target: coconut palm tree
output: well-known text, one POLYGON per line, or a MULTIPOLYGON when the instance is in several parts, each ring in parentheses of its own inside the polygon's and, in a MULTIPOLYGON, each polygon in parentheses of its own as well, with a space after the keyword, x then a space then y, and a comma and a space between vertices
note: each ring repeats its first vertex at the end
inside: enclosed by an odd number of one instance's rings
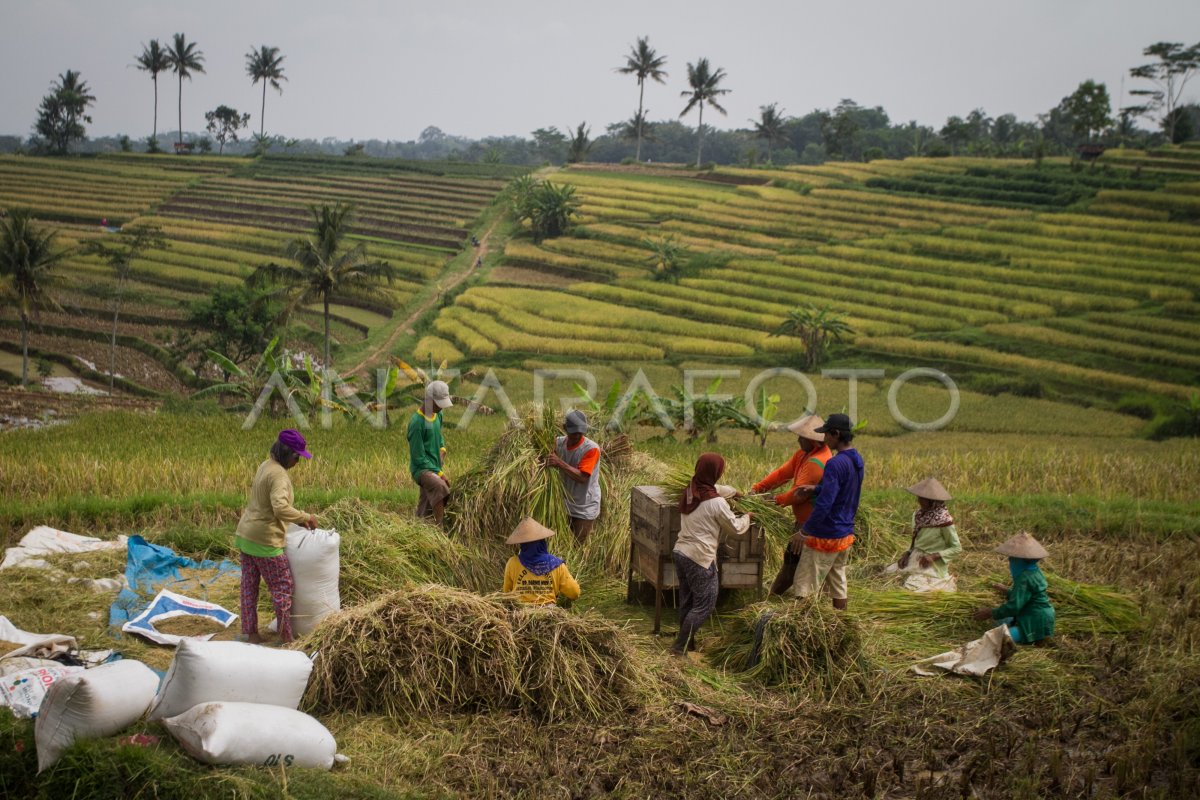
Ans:
POLYGON ((760 107, 760 118, 756 120, 750 120, 754 126, 756 138, 765 140, 767 145, 767 162, 771 163, 772 144, 787 142, 784 130, 785 119, 781 112, 777 110, 777 104, 773 103, 768 105, 760 107))
POLYGON ((680 116, 684 116, 694 108, 699 108, 697 168, 702 165, 703 126, 703 110, 705 103, 725 115, 727 111, 716 101, 721 95, 728 94, 730 90, 720 88, 720 82, 727 76, 722 68, 712 69, 707 58, 701 58, 694 64, 687 64, 688 80, 690 90, 681 92, 681 96, 689 100, 680 116))
POLYGON ((179 117, 179 145, 183 144, 182 117, 182 83, 185 78, 190 80, 193 72, 204 74, 205 71, 203 67, 204 57, 202 52, 196 49, 196 42, 187 42, 185 34, 181 33, 175 33, 173 39, 173 43, 168 52, 168 58, 172 69, 179 77, 179 105, 178 109, 179 117))
POLYGON ((842 336, 852 334, 854 329, 846 322, 847 313, 836 311, 829 305, 820 306, 811 305, 790 310, 783 322, 768 336, 792 336, 800 339, 805 349, 805 369, 810 370, 818 366, 826 354, 831 340, 840 340, 842 336))
POLYGON ((639 87, 638 132, 635 159, 640 162, 641 132, 644 119, 643 110, 644 84, 647 77, 662 84, 668 73, 662 69, 667 61, 665 56, 658 56, 655 50, 648 45, 648 37, 639 37, 636 45, 631 47, 624 66, 615 69, 619 73, 636 75, 639 87))
POLYGON ((136 57, 136 65, 139 70, 149 72, 154 86, 154 112, 152 142, 156 143, 152 147, 157 148, 157 108, 158 104, 157 87, 157 74, 166 71, 171 68, 171 62, 168 52, 161 47, 157 39, 152 39, 148 45, 143 45, 143 52, 136 57))
POLYGON ((10 210, 0 224, 0 277, 3 281, 3 291, 17 308, 20 321, 22 356, 21 383, 26 386, 28 377, 28 326, 32 313, 41 308, 60 308, 46 290, 55 281, 51 269, 67 255, 66 251, 55 249, 56 232, 40 230, 33 225, 30 212, 24 209, 10 210))
POLYGON ((285 249, 285 255, 296 264, 287 266, 271 263, 258 268, 248 279, 252 287, 272 284, 278 287, 274 294, 283 301, 283 314, 289 315, 302 305, 320 300, 323 304, 324 320, 324 368, 330 368, 330 302, 340 293, 352 289, 361 294, 374 295, 386 302, 390 298, 381 294, 375 285, 385 280, 390 283, 396 276, 396 269, 385 262, 368 260, 364 242, 345 249, 343 245, 353 216, 353 206, 339 202, 333 205, 309 206, 315 226, 311 237, 293 240, 285 249))
POLYGON ((246 68, 248 76, 252 78, 252 86, 262 80, 263 88, 262 109, 260 113, 260 137, 265 136, 265 97, 268 84, 282 95, 281 81, 288 81, 283 73, 282 62, 285 57, 280 55, 279 48, 262 45, 258 51, 252 50, 246 54, 246 68))

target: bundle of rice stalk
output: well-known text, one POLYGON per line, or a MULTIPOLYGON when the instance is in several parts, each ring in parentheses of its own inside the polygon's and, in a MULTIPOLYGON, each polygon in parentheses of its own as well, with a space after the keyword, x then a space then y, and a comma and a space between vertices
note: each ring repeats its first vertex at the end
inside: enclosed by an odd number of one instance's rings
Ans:
POLYGON ((711 654, 712 660, 728 669, 743 670, 758 682, 771 686, 803 686, 820 690, 828 696, 844 692, 859 693, 864 688, 865 664, 861 628, 853 616, 833 609, 824 597, 817 597, 781 603, 762 602, 746 607, 733 616, 718 646, 711 654), (756 662, 751 662, 757 630, 762 627, 756 662))
MULTIPOLYGON (((889 624, 900 623, 925 630, 948 642, 979 632, 984 624, 973 620, 971 614, 981 607, 997 608, 1005 599, 995 592, 918 593, 901 590, 875 591, 868 589, 855 589, 854 602, 857 611, 889 624)), ((1047 575, 1049 598, 1056 611, 1055 630, 1062 635, 1083 636, 1099 633, 1122 633, 1137 630, 1145 621, 1131 597, 1108 588, 1074 582, 1051 573, 1047 575)), ((1005 583, 998 574, 990 582, 1005 583)))
MULTIPOLYGON (((752 495, 744 495, 730 502, 735 511, 743 513, 751 513, 760 526, 770 542, 781 547, 793 534, 794 520, 790 512, 777 506, 771 498, 752 495)), ((676 502, 681 498, 693 475, 693 468, 682 465, 675 465, 665 473, 660 483, 669 499, 676 502)))
MULTIPOLYGON (((558 470, 543 463, 546 455, 554 451, 555 438, 561 434, 561 423, 552 406, 530 406, 512 423, 472 470, 458 480, 448 512, 456 537, 487 548, 503 541, 520 520, 527 515, 560 534, 568 533, 570 527, 562 477, 558 470)), ((602 516, 585 546, 580 548, 569 534, 555 539, 552 548, 566 558, 575 572, 619 576, 623 571, 628 549, 628 492, 636 458, 629 438, 621 434, 608 438, 600 437, 602 516)))
POLYGON ((1125 633, 1141 629, 1146 621, 1137 604, 1130 596, 1108 587, 1075 582, 1053 573, 1046 573, 1049 597, 1056 610, 1056 628, 1073 635, 1092 633, 1125 633))
POLYGON ((322 524, 341 532, 340 575, 340 591, 345 604, 365 602, 406 584, 443 583, 481 591, 495 590, 498 580, 496 563, 503 564, 504 554, 482 552, 478 549, 465 547, 437 527, 409 516, 382 511, 358 499, 348 497, 330 507, 321 516, 322 524))
POLYGON ((532 712, 547 719, 599 718, 639 706, 646 690, 645 674, 636 667, 631 649, 616 625, 593 614, 577 615, 554 606, 542 607, 519 605, 512 609, 511 617, 515 638, 525 658, 520 670, 522 681, 522 704, 532 712))
POLYGON ((332 615, 293 647, 318 653, 305 699, 307 709, 384 714, 401 717, 447 710, 486 710, 512 707, 520 689, 522 656, 505 606, 471 593, 433 584, 396 590, 369 603, 332 615))
POLYGON ((377 713, 403 717, 446 711, 482 711, 519 708, 539 717, 554 720, 600 717, 639 705, 646 689, 620 628, 593 615, 576 615, 557 608, 530 608, 505 595, 480 596, 436 584, 393 591, 372 603, 330 616, 295 647, 318 652, 305 701, 310 710, 377 713))

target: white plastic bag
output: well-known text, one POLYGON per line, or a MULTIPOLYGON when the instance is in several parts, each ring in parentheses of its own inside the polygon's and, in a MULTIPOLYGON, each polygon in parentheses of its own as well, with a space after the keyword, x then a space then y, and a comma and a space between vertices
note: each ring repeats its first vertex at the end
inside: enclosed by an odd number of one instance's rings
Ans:
POLYGON ((319 721, 299 711, 282 707, 238 702, 210 702, 195 706, 182 714, 163 720, 163 725, 188 753, 198 760, 211 765, 233 765, 303 767, 330 769, 335 761, 336 743, 333 736, 319 721))
POLYGON ((0 570, 20 565, 25 567, 44 568, 48 565, 40 556, 64 553, 80 553, 100 550, 125 548, 128 538, 122 535, 113 540, 106 540, 69 533, 45 526, 38 526, 28 532, 20 541, 17 547, 7 548, 0 570))
POLYGON ((0 652, 0 658, 21 656, 32 657, 45 657, 61 652, 66 652, 77 647, 77 643, 74 637, 63 634, 41 634, 29 632, 18 628, 9 621, 7 617, 0 615, 0 641, 14 642, 23 646, 6 652, 0 652))
POLYGON ((217 701, 254 703, 297 708, 306 688, 312 666, 310 659, 302 652, 275 649, 239 642, 184 639, 180 642, 175 655, 149 713, 149 719, 158 720, 178 715, 198 704, 217 701))
POLYGON ((122 631, 135 633, 159 644, 174 645, 185 639, 208 640, 215 634, 202 634, 190 637, 164 633, 157 630, 154 623, 181 616, 204 616, 226 627, 238 616, 216 604, 190 598, 162 588, 145 610, 122 626, 122 631))
POLYGON ((18 718, 31 718, 37 716, 46 693, 54 683, 69 676, 84 672, 84 667, 56 666, 44 666, 5 675, 0 682, 0 704, 10 706, 13 714, 18 718))
POLYGON ((52 765, 78 739, 106 737, 119 732, 140 719, 153 700, 159 684, 158 676, 146 664, 133 660, 118 660, 62 679, 54 683, 47 692, 36 720, 35 731, 39 773, 52 765))
MULTIPOLYGON (((285 552, 292 572, 294 585, 292 615, 293 632, 297 635, 309 634, 324 617, 340 609, 339 575, 340 569, 340 537, 336 530, 309 530, 292 524, 287 531, 285 552)), ((272 620, 267 629, 273 631, 277 630, 277 620, 272 620)))

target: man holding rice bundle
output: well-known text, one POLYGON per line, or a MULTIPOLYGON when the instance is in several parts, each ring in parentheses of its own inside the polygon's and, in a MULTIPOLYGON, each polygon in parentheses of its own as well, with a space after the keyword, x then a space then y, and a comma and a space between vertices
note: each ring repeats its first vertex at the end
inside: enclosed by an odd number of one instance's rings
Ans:
POLYGON ((811 514, 802 527, 804 544, 790 592, 797 597, 808 597, 823 589, 830 595, 834 609, 845 610, 848 606, 848 589, 846 573, 848 551, 854 540, 854 527, 864 474, 864 461, 852 445, 854 435, 851 422, 846 414, 831 414, 824 424, 813 430, 824 435, 825 443, 834 454, 825 467, 822 480, 819 484, 800 487, 805 491, 812 492, 814 497, 811 514))
POLYGON ((945 505, 952 497, 937 479, 931 477, 905 489, 917 497, 919 508, 913 515, 912 538, 909 550, 896 562, 885 568, 885 573, 907 573, 904 583, 905 588, 915 591, 956 591, 956 581, 949 573, 947 564, 962 552, 954 520, 945 505))
POLYGON ((692 649, 695 633, 715 610, 719 589, 719 576, 716 563, 718 547, 723 536, 746 536, 751 522, 750 513, 737 518, 726 499, 737 494, 733 487, 717 484, 725 469, 725 460, 717 453, 705 453, 699 457, 692 478, 679 501, 680 527, 673 553, 678 585, 680 630, 671 649, 673 655, 684 657, 688 649, 692 649))
POLYGON ((443 526, 445 503, 450 493, 450 485, 443 468, 446 449, 442 426, 442 411, 452 405, 449 387, 444 381, 436 380, 427 384, 423 404, 413 415, 407 429, 407 437, 410 453, 410 474, 419 487, 419 497, 416 513, 420 518, 432 518, 438 526, 443 526))
POLYGON ((503 582, 503 592, 516 593, 522 602, 535 605, 553 605, 559 596, 569 600, 577 600, 581 595, 580 585, 573 577, 563 559, 549 553, 546 540, 556 532, 527 517, 520 522, 506 541, 507 544, 520 546, 518 554, 511 557, 506 565, 503 582))
POLYGON ((795 520, 793 537, 784 551, 783 564, 769 591, 770 594, 783 594, 791 587, 799 561, 805 538, 802 528, 812 512, 812 494, 802 487, 819 484, 823 476, 825 465, 832 455, 824 443, 824 435, 816 431, 825 423, 822 418, 814 414, 807 416, 788 425, 787 429, 797 436, 798 448, 788 461, 751 487, 751 492, 757 494, 770 491, 791 481, 792 489, 774 496, 774 504, 791 508, 795 520))
POLYGON ((555 439, 555 452, 547 455, 545 463, 558 469, 563 483, 565 498, 572 532, 578 544, 583 544, 591 533, 601 510, 600 461, 601 449, 597 443, 586 436, 589 426, 586 416, 580 410, 573 410, 566 415, 564 423, 565 435, 555 439))
POLYGON ((996 552, 1008 556, 1012 588, 998 584, 993 588, 1007 595, 1005 603, 995 608, 980 608, 974 615, 976 620, 995 620, 1006 625, 1014 642, 1019 644, 1040 642, 1054 635, 1055 611, 1049 599, 1047 579, 1040 569, 1040 560, 1048 557, 1048 552, 1031 534, 1024 532, 1011 538, 996 548, 996 552))
POLYGON ((255 475, 247 504, 236 529, 235 543, 241 554, 241 608, 242 630, 250 643, 261 643, 262 639, 258 631, 257 609, 260 579, 265 580, 272 598, 281 642, 290 642, 293 637, 291 613, 294 585, 290 565, 284 551, 287 523, 295 523, 312 530, 317 524, 315 517, 293 508, 293 487, 287 472, 299 462, 300 458, 311 459, 304 437, 295 429, 287 429, 280 432, 270 451, 270 457, 259 466, 255 475))

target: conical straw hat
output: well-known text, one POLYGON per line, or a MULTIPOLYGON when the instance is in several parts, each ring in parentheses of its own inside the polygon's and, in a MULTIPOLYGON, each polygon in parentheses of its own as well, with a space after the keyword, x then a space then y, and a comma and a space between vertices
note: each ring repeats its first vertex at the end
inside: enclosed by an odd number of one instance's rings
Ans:
POLYGON ((787 430, 794 434, 814 441, 821 442, 824 438, 824 434, 816 432, 816 429, 824 425, 824 420, 818 415, 812 414, 798 420, 788 425, 787 430))
POLYGON ((996 552, 1011 557, 1031 559, 1045 559, 1049 555, 1045 548, 1030 534, 1025 531, 1011 538, 996 548, 996 552))
POLYGON ((526 517, 516 527, 506 541, 509 545, 520 544, 545 539, 555 535, 554 531, 540 524, 530 517, 526 517))
POLYGON ((907 488, 906 491, 918 497, 938 501, 948 501, 953 498, 936 478, 929 477, 907 488))

